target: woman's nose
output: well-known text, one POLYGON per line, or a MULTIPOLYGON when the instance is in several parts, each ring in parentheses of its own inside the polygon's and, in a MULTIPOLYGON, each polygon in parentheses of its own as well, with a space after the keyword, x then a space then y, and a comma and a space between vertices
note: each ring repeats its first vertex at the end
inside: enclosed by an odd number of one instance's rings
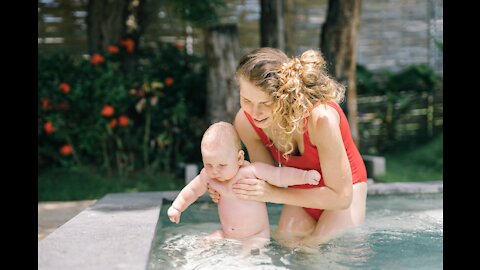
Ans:
POLYGON ((258 107, 259 106, 252 106, 252 115, 255 119, 256 118, 260 115, 260 111, 258 107))

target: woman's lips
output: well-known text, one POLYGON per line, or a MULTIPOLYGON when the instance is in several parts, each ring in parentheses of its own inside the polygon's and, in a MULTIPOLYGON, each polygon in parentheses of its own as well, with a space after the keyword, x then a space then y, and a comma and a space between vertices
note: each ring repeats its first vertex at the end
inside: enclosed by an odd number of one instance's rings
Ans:
POLYGON ((254 122, 260 123, 264 123, 268 118, 268 117, 261 120, 253 119, 256 121, 254 122))

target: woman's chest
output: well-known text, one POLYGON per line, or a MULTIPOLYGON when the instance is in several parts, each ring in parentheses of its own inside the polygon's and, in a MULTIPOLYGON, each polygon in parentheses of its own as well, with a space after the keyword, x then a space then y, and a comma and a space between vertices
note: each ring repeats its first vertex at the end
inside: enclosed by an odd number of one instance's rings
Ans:
POLYGON ((276 135, 273 131, 269 129, 265 129, 264 131, 266 135, 269 140, 273 145, 280 153, 284 153, 288 151, 290 142, 293 147, 293 152, 290 154, 293 156, 301 156, 303 155, 305 151, 305 147, 304 134, 298 133, 300 132, 295 132, 288 142, 286 139, 281 137, 281 136, 276 135))

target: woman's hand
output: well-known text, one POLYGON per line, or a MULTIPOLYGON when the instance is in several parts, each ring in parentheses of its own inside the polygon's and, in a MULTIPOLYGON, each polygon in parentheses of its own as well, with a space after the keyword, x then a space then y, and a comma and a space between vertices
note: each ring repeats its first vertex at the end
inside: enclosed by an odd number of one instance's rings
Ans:
POLYGON ((209 194, 209 195, 213 202, 218 203, 220 200, 220 194, 207 183, 207 190, 209 194))
POLYGON ((270 184, 263 180, 251 178, 247 179, 242 179, 236 182, 233 186, 233 191, 237 197, 243 199, 259 201, 264 202, 272 202, 273 195, 273 188, 270 184))

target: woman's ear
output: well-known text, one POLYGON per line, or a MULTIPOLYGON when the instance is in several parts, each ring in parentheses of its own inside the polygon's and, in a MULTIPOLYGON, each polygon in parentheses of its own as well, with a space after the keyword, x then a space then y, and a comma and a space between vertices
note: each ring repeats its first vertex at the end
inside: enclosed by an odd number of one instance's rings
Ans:
POLYGON ((239 166, 240 165, 243 165, 245 159, 244 158, 244 152, 243 150, 239 150, 237 157, 238 161, 239 166))

